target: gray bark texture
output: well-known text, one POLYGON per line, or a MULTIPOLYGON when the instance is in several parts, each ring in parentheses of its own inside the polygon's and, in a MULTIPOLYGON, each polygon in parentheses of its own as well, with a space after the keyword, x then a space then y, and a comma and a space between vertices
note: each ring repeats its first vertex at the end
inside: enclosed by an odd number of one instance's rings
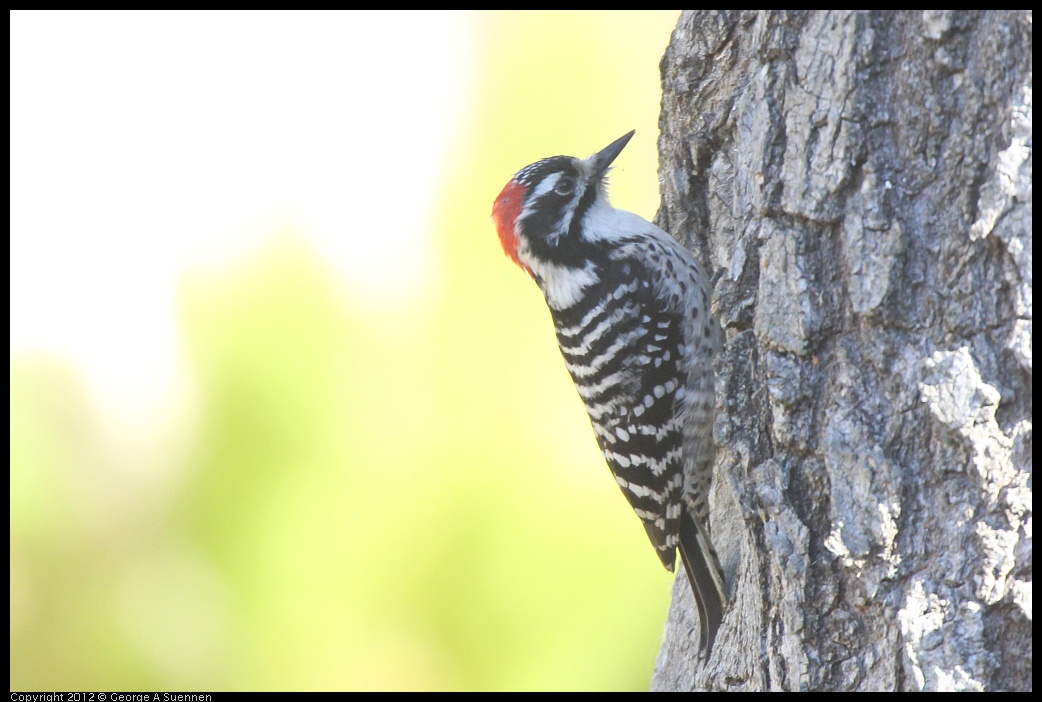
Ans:
POLYGON ((1030 12, 697 12, 683 13, 662 63, 663 100, 659 149, 663 201, 658 223, 686 243, 718 275, 713 307, 728 336, 717 370, 716 463, 712 495, 712 533, 733 592, 710 659, 697 658, 697 622, 686 577, 679 576, 652 687, 659 690, 1030 690, 1031 686, 1032 245, 1031 230, 1032 16, 1030 12))

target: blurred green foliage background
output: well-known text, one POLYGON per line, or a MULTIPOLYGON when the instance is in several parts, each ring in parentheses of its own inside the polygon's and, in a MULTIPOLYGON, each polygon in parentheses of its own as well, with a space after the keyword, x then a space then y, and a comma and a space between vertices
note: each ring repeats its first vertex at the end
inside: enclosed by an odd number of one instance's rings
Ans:
MULTIPOLYGON (((354 287, 297 229, 258 233, 256 246, 233 262, 183 270, 178 287, 176 317, 193 392, 141 436, 108 422, 72 355, 11 350, 11 688, 20 690, 421 689, 647 689, 665 620, 671 582, 608 472, 556 346, 548 313, 536 286, 504 257, 489 218, 492 201, 516 169, 555 152, 586 156, 634 127, 638 135, 616 163, 611 190, 616 205, 651 218, 657 206, 656 145, 659 102, 658 65, 678 12, 642 12, 496 12, 468 17, 472 56, 439 175, 430 183, 409 177, 410 139, 426 139, 422 104, 415 105, 416 132, 382 146, 386 158, 399 160, 401 198, 430 190, 422 286, 392 303, 354 287)), ((339 206, 364 210, 369 204, 332 185, 339 206)), ((409 52, 389 34, 374 38, 378 51, 409 52)), ((409 76, 385 75, 388 89, 409 91, 409 76)), ((365 21, 350 14, 316 18, 316 22, 365 21)), ((370 66, 344 66, 343 71, 381 71, 378 55, 370 66)), ((368 229, 344 232, 345 237, 381 236, 368 229)))

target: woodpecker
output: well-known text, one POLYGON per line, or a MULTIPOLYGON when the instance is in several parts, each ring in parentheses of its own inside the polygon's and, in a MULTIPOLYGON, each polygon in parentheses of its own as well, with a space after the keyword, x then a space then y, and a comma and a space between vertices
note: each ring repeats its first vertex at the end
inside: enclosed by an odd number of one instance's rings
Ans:
POLYGON ((549 307, 564 360, 589 415, 599 447, 619 486, 642 523, 663 565, 672 573, 678 548, 695 596, 700 625, 699 651, 708 656, 727 601, 723 574, 709 534, 709 494, 714 454, 712 435, 714 399, 713 360, 722 346, 722 331, 710 313, 711 282, 691 253, 661 229, 637 215, 613 208, 606 195, 606 172, 634 134, 630 132, 587 159, 556 155, 525 166, 508 182, 494 202, 492 217, 506 255, 535 279, 549 307))

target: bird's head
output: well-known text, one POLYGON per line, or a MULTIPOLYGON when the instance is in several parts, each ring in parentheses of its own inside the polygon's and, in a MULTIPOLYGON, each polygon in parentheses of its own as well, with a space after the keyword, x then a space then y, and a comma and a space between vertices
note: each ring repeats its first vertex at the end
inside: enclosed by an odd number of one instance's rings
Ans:
POLYGON ((564 156, 555 156, 538 161, 523 168, 509 181, 495 200, 492 216, 505 253, 523 269, 536 277, 541 264, 550 263, 556 266, 579 267, 589 258, 584 248, 595 243, 593 233, 582 226, 585 216, 600 205, 609 207, 605 192, 605 177, 611 165, 635 132, 631 131, 587 159, 564 156))

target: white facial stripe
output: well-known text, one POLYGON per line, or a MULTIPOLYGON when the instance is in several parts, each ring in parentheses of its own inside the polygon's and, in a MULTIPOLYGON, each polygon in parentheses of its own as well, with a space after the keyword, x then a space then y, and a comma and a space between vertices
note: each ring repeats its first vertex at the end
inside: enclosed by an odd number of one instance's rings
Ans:
POLYGON ((531 195, 527 199, 526 204, 518 218, 519 221, 524 219, 531 214, 534 204, 543 196, 552 191, 562 174, 560 173, 551 173, 539 183, 531 195))
POLYGON ((540 182, 533 194, 535 199, 548 193, 554 188, 562 176, 563 174, 559 172, 555 172, 550 174, 540 182))
MULTIPOLYGON (((552 244, 556 244, 559 239, 566 234, 571 226, 572 220, 581 195, 588 182, 586 174, 580 173, 575 182, 575 189, 576 195, 570 199, 568 205, 561 213, 557 228, 546 235, 548 241, 552 244)), ((560 172, 549 173, 542 181, 540 181, 527 199, 527 203, 518 217, 518 222, 521 222, 532 213, 534 206, 539 200, 553 191, 561 179, 567 177, 573 177, 560 172)))

